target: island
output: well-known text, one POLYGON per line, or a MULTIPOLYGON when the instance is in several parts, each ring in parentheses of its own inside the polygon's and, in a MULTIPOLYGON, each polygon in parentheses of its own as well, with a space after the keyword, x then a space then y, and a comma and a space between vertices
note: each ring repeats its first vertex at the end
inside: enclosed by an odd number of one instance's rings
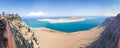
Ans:
POLYGON ((85 18, 75 17, 71 17, 69 18, 64 18, 54 19, 46 18, 42 19, 38 19, 38 21, 47 21, 51 23, 65 23, 74 22, 83 21, 87 19, 85 18))

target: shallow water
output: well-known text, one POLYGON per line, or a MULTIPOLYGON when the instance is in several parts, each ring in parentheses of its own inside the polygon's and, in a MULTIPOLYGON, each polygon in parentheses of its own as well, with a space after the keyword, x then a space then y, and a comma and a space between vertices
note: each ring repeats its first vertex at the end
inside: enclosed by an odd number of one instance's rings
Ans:
MULTIPOLYGON (((43 27, 48 28, 59 31, 66 32, 73 32, 77 31, 88 30, 99 25, 104 21, 106 17, 90 17, 91 18, 92 18, 94 19, 89 19, 82 21, 76 22, 62 23, 50 23, 46 21, 36 21, 41 18, 36 17, 32 17, 26 18, 27 17, 22 17, 22 21, 26 22, 30 27, 35 28, 42 28, 43 27)), ((89 17, 84 17, 87 18, 90 18, 89 17)), ((53 18, 56 19, 57 19, 57 18, 53 18)), ((61 17, 57 17, 59 18, 61 17)))

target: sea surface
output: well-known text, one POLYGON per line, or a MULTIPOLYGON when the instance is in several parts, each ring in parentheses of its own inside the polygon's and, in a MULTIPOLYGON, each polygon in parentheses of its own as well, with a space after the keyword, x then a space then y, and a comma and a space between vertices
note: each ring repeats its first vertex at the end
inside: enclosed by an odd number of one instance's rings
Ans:
POLYGON ((79 31, 88 30, 95 27, 100 25, 107 17, 103 17, 102 15, 102 17, 98 16, 99 17, 91 16, 82 16, 80 17, 87 18, 93 18, 91 19, 87 19, 83 21, 74 22, 64 23, 51 23, 47 21, 38 21, 39 19, 48 18, 58 19, 59 18, 70 18, 68 17, 22 17, 22 21, 26 22, 28 26, 32 27, 33 28, 47 28, 59 31, 66 32, 72 32, 79 31))

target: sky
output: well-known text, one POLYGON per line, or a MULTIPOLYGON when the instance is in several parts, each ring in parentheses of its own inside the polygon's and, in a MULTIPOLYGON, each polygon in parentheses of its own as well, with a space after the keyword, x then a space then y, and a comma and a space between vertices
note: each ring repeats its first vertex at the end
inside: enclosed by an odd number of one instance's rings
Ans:
POLYGON ((17 13, 21 16, 114 16, 120 12, 120 0, 0 0, 0 12, 13 13, 17 13))

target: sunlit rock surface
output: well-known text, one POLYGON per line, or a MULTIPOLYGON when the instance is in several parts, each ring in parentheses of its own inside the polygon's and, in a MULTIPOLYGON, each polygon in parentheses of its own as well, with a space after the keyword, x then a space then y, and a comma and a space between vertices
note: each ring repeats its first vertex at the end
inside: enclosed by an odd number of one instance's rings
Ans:
POLYGON ((39 48, 39 44, 34 36, 34 34, 32 30, 25 24, 27 23, 22 22, 20 18, 20 16, 7 16, 11 30, 11 31, 13 34, 16 45, 17 48, 39 48))

